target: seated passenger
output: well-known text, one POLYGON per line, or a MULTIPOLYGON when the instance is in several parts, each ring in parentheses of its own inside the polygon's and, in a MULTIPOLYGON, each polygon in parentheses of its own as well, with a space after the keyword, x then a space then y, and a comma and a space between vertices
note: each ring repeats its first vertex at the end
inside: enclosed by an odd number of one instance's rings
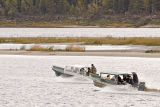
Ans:
POLYGON ((84 74, 84 68, 81 68, 80 70, 80 74, 84 74))
POLYGON ((125 75, 123 75, 123 81, 126 81, 127 80, 127 76, 125 75))
POLYGON ((107 76, 106 80, 110 80, 110 75, 107 75, 107 76))
POLYGON ((130 76, 129 75, 125 75, 123 79, 125 81, 128 83, 129 83, 129 80, 130 76))
POLYGON ((87 76, 89 76, 91 72, 91 70, 92 69, 88 68, 87 76))
POLYGON ((133 85, 133 80, 131 76, 129 78, 129 84, 133 85))
POLYGON ((131 76, 129 75, 127 75, 126 80, 126 82, 132 85, 133 85, 133 80, 131 76))

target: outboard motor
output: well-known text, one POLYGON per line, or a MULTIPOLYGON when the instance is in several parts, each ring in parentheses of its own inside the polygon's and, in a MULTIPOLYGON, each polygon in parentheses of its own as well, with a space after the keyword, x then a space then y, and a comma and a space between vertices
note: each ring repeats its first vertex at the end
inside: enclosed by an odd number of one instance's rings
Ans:
POLYGON ((145 86, 145 82, 140 82, 138 86, 138 91, 145 91, 146 87, 145 86))

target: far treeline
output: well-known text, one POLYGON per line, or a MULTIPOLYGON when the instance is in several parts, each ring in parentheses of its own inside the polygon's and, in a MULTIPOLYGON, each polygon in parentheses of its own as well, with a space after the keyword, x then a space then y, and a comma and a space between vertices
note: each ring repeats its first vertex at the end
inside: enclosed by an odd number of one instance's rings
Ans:
POLYGON ((129 20, 134 21, 138 19, 150 21, 150 20, 154 19, 156 20, 160 18, 160 0, 0 0, 0 19, 3 20, 7 19, 10 20, 27 21, 25 20, 36 21, 45 21, 66 20, 86 20, 91 21, 100 20, 104 20, 119 21, 128 19, 129 20))

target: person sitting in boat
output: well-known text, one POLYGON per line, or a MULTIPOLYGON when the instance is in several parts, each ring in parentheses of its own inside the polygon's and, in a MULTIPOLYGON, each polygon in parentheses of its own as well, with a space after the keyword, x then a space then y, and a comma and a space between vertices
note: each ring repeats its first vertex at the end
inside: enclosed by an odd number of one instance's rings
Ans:
POLYGON ((93 65, 95 64, 91 64, 91 72, 94 74, 96 74, 97 71, 95 66, 93 65))
POLYGON ((80 74, 84 74, 84 68, 81 68, 80 70, 80 74))
POLYGON ((106 80, 110 80, 110 75, 107 75, 107 76, 106 80))
POLYGON ((87 76, 89 76, 91 72, 91 70, 88 66, 88 69, 87 76))
POLYGON ((131 76, 129 74, 127 77, 127 81, 126 82, 132 85, 133 85, 133 80, 131 76))
POLYGON ((134 72, 132 72, 133 78, 133 85, 136 86, 138 85, 139 80, 137 74, 134 72))
POLYGON ((133 80, 131 76, 130 76, 129 80, 130 80, 129 84, 133 85, 133 80))
POLYGON ((128 75, 124 75, 123 80, 127 82, 128 84, 130 80, 129 81, 130 76, 128 75))
POLYGON ((123 81, 119 75, 118 76, 118 84, 122 84, 123 82, 123 81))
POLYGON ((125 81, 127 81, 127 76, 125 75, 123 75, 123 81, 127 82, 125 81))

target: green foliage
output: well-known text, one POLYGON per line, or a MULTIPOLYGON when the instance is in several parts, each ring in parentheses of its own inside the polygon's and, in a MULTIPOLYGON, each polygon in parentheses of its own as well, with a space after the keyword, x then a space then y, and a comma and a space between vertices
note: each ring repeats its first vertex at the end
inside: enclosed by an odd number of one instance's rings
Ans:
POLYGON ((159 24, 160 24, 160 20, 152 20, 152 21, 148 23, 150 24, 156 24, 154 25, 159 24))
POLYGON ((56 17, 61 15, 62 16, 81 16, 93 19, 96 19, 96 17, 99 17, 103 15, 118 14, 124 14, 128 13, 133 14, 140 14, 145 13, 150 14, 159 13, 160 11, 160 0, 0 0, 0 15, 3 16, 9 16, 20 17, 16 15, 42 15, 40 16, 47 15, 56 17))

